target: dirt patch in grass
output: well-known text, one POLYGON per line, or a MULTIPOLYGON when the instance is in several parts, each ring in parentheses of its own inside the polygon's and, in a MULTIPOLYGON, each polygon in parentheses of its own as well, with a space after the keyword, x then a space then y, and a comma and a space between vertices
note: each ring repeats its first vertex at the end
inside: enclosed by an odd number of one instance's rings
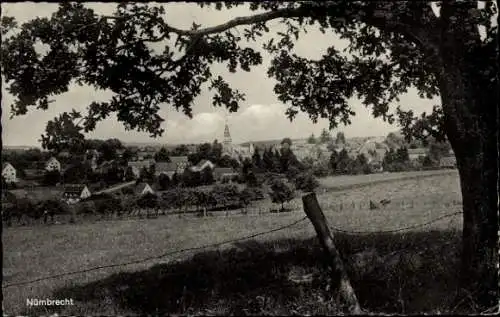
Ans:
MULTIPOLYGON (((157 265, 145 270, 130 272, 121 272, 91 283, 61 287, 53 293, 53 298, 73 298, 77 305, 58 308, 50 313, 85 315, 150 314, 237 315, 339 314, 339 308, 329 289, 329 273, 324 255, 316 238, 259 242, 254 240, 236 243, 231 249, 201 252, 188 259, 173 263, 157 265), (294 282, 293 275, 311 278, 302 283, 294 282)), ((460 239, 458 231, 432 231, 401 234, 369 235, 360 236, 348 235, 336 235, 335 239, 346 264, 354 287, 363 308, 371 312, 396 313, 408 314, 450 312, 456 286, 460 239)), ((47 314, 44 309, 25 309, 22 314, 47 314)))

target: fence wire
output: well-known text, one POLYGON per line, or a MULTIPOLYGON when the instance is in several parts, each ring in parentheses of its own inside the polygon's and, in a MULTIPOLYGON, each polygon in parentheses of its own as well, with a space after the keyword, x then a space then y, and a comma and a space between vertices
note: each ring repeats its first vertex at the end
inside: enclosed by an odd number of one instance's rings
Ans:
MULTIPOLYGON (((132 261, 126 262, 93 267, 86 269, 52 275, 26 281, 12 283, 2 286, 3 289, 15 286, 30 284, 37 282, 73 275, 85 273, 98 270, 143 263, 153 260, 157 260, 169 256, 181 253, 206 249, 249 239, 279 231, 292 227, 306 220, 307 216, 286 225, 268 231, 256 233, 251 235, 211 244, 177 250, 132 261)), ((424 223, 405 227, 391 230, 377 231, 360 231, 344 230, 330 226, 330 229, 334 231, 349 234, 367 234, 388 233, 392 233, 404 231, 427 226, 440 220, 462 214, 462 212, 457 212, 445 215, 424 223)))
POLYGON ((63 273, 39 278, 32 280, 12 283, 2 286, 3 289, 15 286, 30 284, 41 281, 89 272, 104 269, 143 263, 153 260, 157 260, 169 256, 190 251, 193 251, 211 248, 240 241, 247 240, 259 236, 265 235, 292 227, 302 222, 308 218, 306 216, 289 224, 271 230, 250 235, 234 239, 232 239, 216 243, 194 247, 177 250, 169 252, 132 261, 120 263, 98 266, 86 269, 63 273))

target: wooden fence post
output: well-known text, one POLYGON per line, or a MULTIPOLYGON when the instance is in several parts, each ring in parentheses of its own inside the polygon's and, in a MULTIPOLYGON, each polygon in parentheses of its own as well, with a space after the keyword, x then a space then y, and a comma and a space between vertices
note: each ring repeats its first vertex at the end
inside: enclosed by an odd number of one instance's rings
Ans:
POLYGON ((312 223, 322 246, 329 257, 332 272, 333 290, 338 292, 343 301, 348 304, 350 313, 355 314, 361 314, 361 309, 358 300, 351 285, 348 277, 343 265, 340 255, 335 246, 333 237, 330 231, 325 217, 317 200, 315 193, 310 193, 303 196, 302 199, 305 213, 312 223))

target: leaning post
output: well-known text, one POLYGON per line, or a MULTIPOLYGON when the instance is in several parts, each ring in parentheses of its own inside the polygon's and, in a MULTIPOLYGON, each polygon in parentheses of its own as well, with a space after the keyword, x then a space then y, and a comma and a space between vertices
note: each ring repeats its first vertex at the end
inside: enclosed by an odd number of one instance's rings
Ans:
POLYGON ((308 193, 302 197, 303 205, 305 213, 312 223, 322 246, 328 256, 332 277, 333 289, 336 290, 344 302, 348 305, 350 313, 355 314, 361 314, 362 312, 359 303, 346 272, 339 253, 335 246, 334 241, 323 212, 319 204, 315 193, 308 193))

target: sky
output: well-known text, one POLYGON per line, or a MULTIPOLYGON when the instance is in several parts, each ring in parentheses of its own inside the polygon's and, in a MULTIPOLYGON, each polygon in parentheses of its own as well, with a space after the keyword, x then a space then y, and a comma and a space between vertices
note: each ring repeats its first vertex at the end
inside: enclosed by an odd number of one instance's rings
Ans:
MULTIPOLYGON (((235 113, 229 114, 225 109, 213 107, 211 103, 212 94, 205 90, 195 101, 192 120, 168 104, 163 105, 159 113, 165 120, 162 126, 166 131, 161 137, 152 138, 146 132, 126 131, 122 124, 113 116, 99 123, 94 131, 87 134, 86 138, 117 138, 125 142, 145 142, 169 144, 211 142, 215 139, 221 140, 223 136, 224 124, 227 118, 234 143, 285 138, 304 138, 312 134, 319 135, 324 128, 328 129, 329 125, 327 119, 320 120, 315 124, 304 114, 300 113, 291 123, 285 116, 286 105, 279 101, 273 91, 275 81, 266 76, 271 57, 262 49, 263 64, 253 68, 250 73, 241 71, 234 74, 228 72, 224 66, 215 65, 213 70, 224 77, 233 87, 246 94, 246 100, 240 103, 240 109, 235 113)), ((74 108, 83 112, 92 101, 106 101, 112 94, 107 91, 100 91, 88 86, 71 86, 68 92, 55 97, 48 110, 30 110, 28 114, 10 119, 10 108, 13 98, 8 92, 2 78, 2 144, 9 146, 18 145, 39 146, 39 139, 44 132, 46 123, 64 111, 69 111, 74 108)), ((255 13, 244 7, 218 11, 188 3, 169 3, 163 4, 166 10, 166 20, 174 27, 187 29, 194 22, 205 27, 213 26, 234 18, 255 13)), ((390 125, 379 118, 373 118, 369 109, 362 105, 360 101, 354 98, 349 102, 356 115, 351 119, 352 124, 348 126, 341 125, 330 133, 334 135, 341 130, 348 137, 384 136, 398 129, 396 124, 390 125)), ((331 33, 324 34, 312 28, 298 40, 295 51, 299 56, 310 58, 319 58, 329 46, 343 47, 347 44, 331 33)), ((43 3, 21 2, 21 3, 1 3, 2 15, 13 16, 21 24, 37 17, 48 17, 57 10, 57 3, 43 3)), ((399 105, 404 109, 413 109, 416 113, 431 112, 432 106, 441 103, 438 99, 431 100, 419 98, 415 90, 410 90, 408 94, 401 96, 399 105)), ((116 5, 112 3, 86 3, 98 14, 112 15, 116 5)), ((278 21, 272 21, 268 24, 271 34, 281 30, 278 21)), ((257 48, 269 37, 262 37, 264 39, 248 45, 257 48)), ((395 109, 397 105, 393 104, 391 109, 395 109)))

